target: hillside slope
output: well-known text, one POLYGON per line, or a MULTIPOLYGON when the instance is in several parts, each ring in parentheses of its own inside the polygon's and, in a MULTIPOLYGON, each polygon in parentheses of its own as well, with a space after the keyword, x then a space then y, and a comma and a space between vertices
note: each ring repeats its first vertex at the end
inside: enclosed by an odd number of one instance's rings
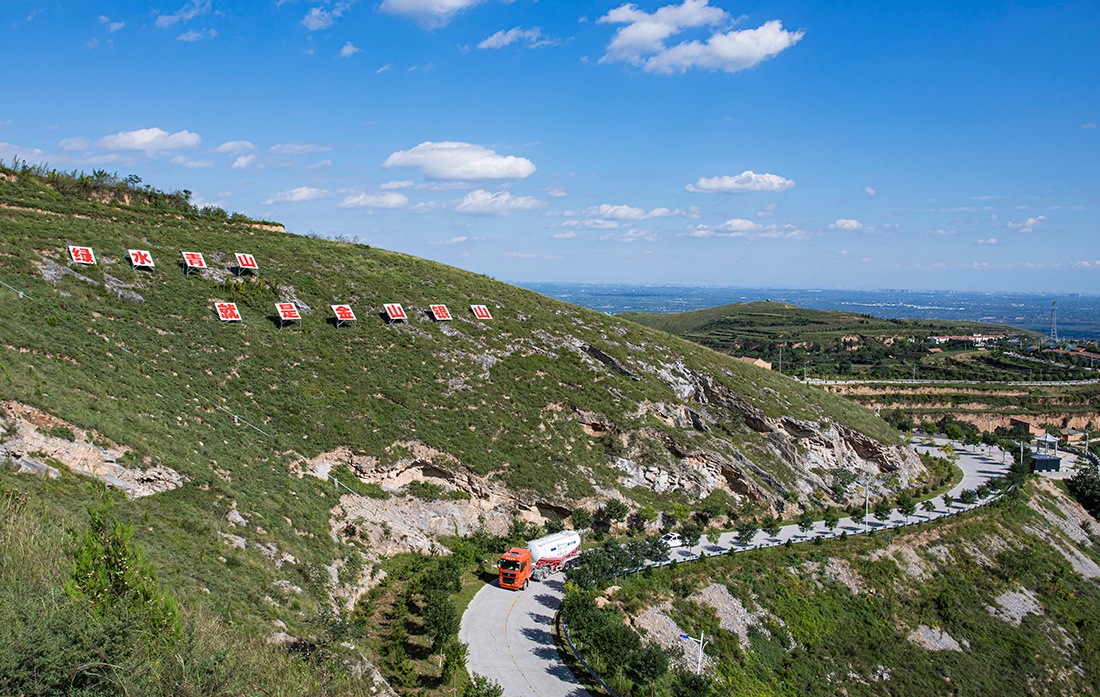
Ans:
POLYGON ((780 547, 672 567, 616 579, 613 586, 573 597, 574 607, 596 601, 611 621, 631 624, 688 670, 696 668, 694 646, 680 635, 705 633, 710 642, 703 660, 705 672, 715 679, 714 695, 769 695, 1096 694, 1100 669, 1100 540, 1094 532, 1098 522, 1049 480, 1032 479, 1019 494, 951 521, 785 549, 780 547))
POLYGON ((538 522, 565 517, 578 504, 593 510, 610 497, 663 510, 718 492, 729 505, 784 513, 798 500, 846 502, 856 496, 855 480, 879 476, 880 487, 904 487, 926 473, 887 425, 857 404, 659 332, 446 266, 362 245, 287 235, 275 225, 179 205, 180 199, 96 189, 62 192, 69 180, 9 168, 0 170, 0 272, 6 308, 0 316, 0 447, 9 466, 0 477, 74 512, 96 497, 83 474, 92 474, 139 497, 117 509, 137 526, 135 537, 181 598, 210 596, 218 609, 250 627, 294 622, 312 607, 348 607, 380 577, 370 565, 395 552, 436 549, 439 535, 506 530, 516 517, 538 522), (350 303, 359 318, 357 325, 336 327, 328 305, 350 303), (238 276, 230 270, 236 251, 255 256, 259 272, 238 276), (209 269, 183 274, 181 251, 204 252, 209 269), (237 302, 243 322, 220 323, 214 308, 218 301, 237 302), (295 302, 303 321, 279 327, 274 305, 295 302), (402 303, 410 321, 388 324, 380 315, 385 303, 402 303), (69 245, 90 246, 98 257, 95 265, 71 262, 69 245), (150 251, 155 270, 130 268, 128 249, 150 251), (426 315, 431 304, 448 304, 455 321, 435 322, 426 315), (468 308, 487 304, 494 318, 479 321, 468 308), (14 474, 15 468, 59 475, 55 480, 14 474))

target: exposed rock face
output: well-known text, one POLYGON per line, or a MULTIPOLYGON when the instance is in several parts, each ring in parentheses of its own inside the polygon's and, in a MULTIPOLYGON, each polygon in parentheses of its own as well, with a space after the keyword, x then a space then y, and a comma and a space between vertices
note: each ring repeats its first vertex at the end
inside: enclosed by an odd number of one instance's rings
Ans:
MULTIPOLYGON (((698 500, 717 490, 778 514, 790 513, 791 502, 809 497, 836 505, 850 504, 857 494, 851 482, 887 474, 903 487, 924 472, 917 454, 901 446, 887 446, 854 430, 825 419, 819 423, 787 416, 770 417, 736 392, 679 362, 654 366, 639 362, 643 370, 658 375, 682 401, 640 402, 625 414, 602 414, 567 403, 549 403, 541 411, 545 423, 572 418, 586 436, 615 446, 607 464, 619 473, 619 486, 625 489, 640 487, 660 493, 680 492, 698 500), (750 431, 739 437, 729 433, 729 423, 744 424, 750 431), (618 420, 644 425, 623 428, 618 420)), ((327 480, 334 467, 343 466, 359 480, 379 485, 384 491, 399 493, 412 482, 430 482, 445 492, 463 492, 469 500, 424 501, 406 496, 367 500, 342 489, 341 507, 333 511, 332 535, 359 538, 380 555, 412 550, 431 551, 439 535, 466 534, 482 527, 501 533, 513 517, 540 523, 567 516, 575 501, 538 501, 508 490, 497 480, 481 477, 465 468, 459 458, 417 441, 396 442, 376 457, 341 448, 305 460, 302 472, 327 480), (404 455, 394 463, 393 453, 404 455)), ((585 358, 594 371, 637 379, 638 370, 585 343, 551 342, 553 349, 573 351, 585 358)), ((486 353, 477 362, 486 372, 492 369, 499 357, 486 353)), ((603 497, 584 502, 590 508, 600 506, 603 497)), ((463 389, 465 383, 453 382, 452 389, 463 389)))
POLYGON ((60 476, 60 470, 43 461, 52 458, 75 473, 98 478, 109 486, 124 490, 131 499, 179 488, 185 481, 184 477, 170 468, 158 465, 144 469, 130 468, 118 464, 118 459, 127 453, 128 449, 109 442, 95 434, 74 427, 38 409, 16 402, 3 403, 3 410, 8 414, 0 423, 0 459, 10 459, 23 472, 37 473, 52 477, 60 476), (73 440, 66 438, 71 433, 73 440))
MULTIPOLYGON (((671 467, 652 462, 641 464, 640 458, 618 457, 611 464, 624 472, 622 484, 627 487, 645 486, 659 492, 680 490, 700 498, 719 488, 727 490, 737 498, 746 499, 783 513, 789 493, 810 494, 831 490, 828 482, 817 473, 844 470, 854 476, 888 474, 904 484, 918 476, 924 469, 917 455, 907 448, 886 446, 850 428, 831 422, 815 423, 787 416, 769 417, 738 394, 679 362, 671 365, 647 366, 683 399, 704 408, 696 409, 684 404, 643 404, 641 409, 675 428, 706 432, 718 413, 737 415, 747 427, 764 436, 770 457, 783 463, 790 473, 784 478, 764 467, 742 448, 728 441, 713 440, 708 448, 679 453, 668 439, 659 434, 649 434, 666 442, 675 462, 671 467)), ((590 425, 596 419, 578 413, 578 421, 590 425)), ((851 503, 846 497, 836 503, 851 503)))

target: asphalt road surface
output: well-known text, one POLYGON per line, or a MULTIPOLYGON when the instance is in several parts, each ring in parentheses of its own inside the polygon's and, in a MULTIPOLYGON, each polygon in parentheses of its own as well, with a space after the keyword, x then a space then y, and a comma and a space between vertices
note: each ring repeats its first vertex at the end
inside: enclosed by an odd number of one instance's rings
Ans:
MULTIPOLYGON (((459 638, 469 646, 467 665, 470 672, 478 672, 503 685, 505 697, 588 697, 588 693, 560 660, 551 631, 553 617, 563 597, 564 574, 559 574, 542 583, 532 582, 526 591, 512 591, 500 588, 495 581, 478 592, 463 616, 459 638)), ((829 538, 845 532, 852 534, 916 523, 961 512, 981 503, 968 506, 956 501, 948 508, 938 496, 934 501, 936 509, 931 512, 919 511, 907 520, 895 510, 888 520, 879 521, 870 515, 865 523, 857 523, 846 517, 841 519, 835 531, 828 531, 820 521, 810 530, 803 532, 795 525, 783 526, 777 536, 771 538, 761 531, 750 541, 738 541, 732 532, 722 534, 718 540, 702 542, 692 548, 681 547, 670 551, 670 559, 678 562, 777 544, 807 542, 818 536, 829 538)), ((1012 460, 999 450, 953 444, 964 479, 949 492, 956 500, 963 490, 970 489, 1006 472, 1012 460)), ((916 450, 942 455, 939 447, 947 441, 938 438, 933 446, 913 445, 916 450)))
POLYGON ((552 634, 553 617, 563 597, 564 574, 559 574, 543 582, 532 582, 526 591, 513 591, 500 588, 496 581, 478 591, 463 616, 458 638, 469 645, 467 663, 468 671, 482 674, 500 683, 506 697, 588 697, 589 693, 580 685, 570 670, 560 660, 552 634))

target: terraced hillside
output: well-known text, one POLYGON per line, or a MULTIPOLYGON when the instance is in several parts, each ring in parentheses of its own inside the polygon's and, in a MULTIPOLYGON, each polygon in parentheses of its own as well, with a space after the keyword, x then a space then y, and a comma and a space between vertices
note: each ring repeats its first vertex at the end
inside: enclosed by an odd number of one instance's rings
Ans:
MULTIPOLYGON (((1023 378, 1040 369, 1024 358, 1001 351, 974 351, 974 346, 961 342, 947 342, 938 354, 929 354, 928 337, 983 335, 1002 338, 989 344, 1001 348, 1042 341, 1042 334, 990 323, 929 320, 888 319, 843 312, 805 309, 785 303, 767 301, 735 304, 682 313, 625 313, 623 317, 738 356, 760 357, 789 374, 834 377, 1010 380, 1023 378)), ((1067 365, 1063 379, 1087 376, 1082 366, 1067 365)))

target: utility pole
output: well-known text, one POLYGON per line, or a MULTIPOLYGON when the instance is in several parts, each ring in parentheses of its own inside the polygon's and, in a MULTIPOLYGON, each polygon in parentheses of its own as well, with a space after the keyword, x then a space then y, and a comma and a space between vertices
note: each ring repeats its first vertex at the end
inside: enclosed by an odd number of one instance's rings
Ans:
POLYGON ((697 674, 702 675, 702 664, 703 650, 705 646, 709 642, 705 640, 705 632, 701 632, 699 638, 695 638, 685 634, 680 634, 680 637, 686 639, 690 640, 697 644, 698 648, 697 659, 697 674))

